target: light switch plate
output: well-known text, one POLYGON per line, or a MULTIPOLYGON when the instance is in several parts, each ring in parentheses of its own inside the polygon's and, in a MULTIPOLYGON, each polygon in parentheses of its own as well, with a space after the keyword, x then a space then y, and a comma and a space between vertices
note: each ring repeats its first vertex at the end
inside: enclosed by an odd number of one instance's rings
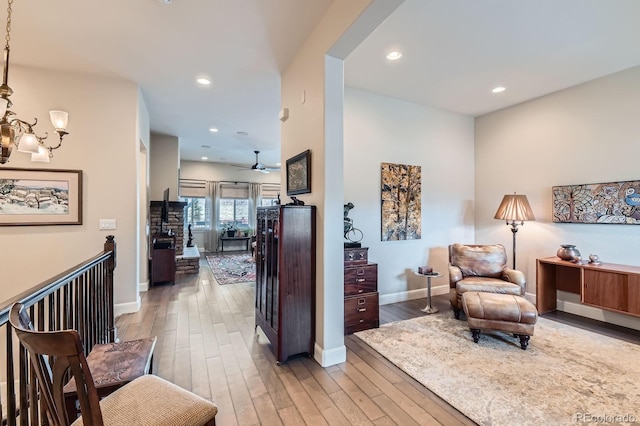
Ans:
POLYGON ((100 219, 99 222, 99 229, 102 230, 115 230, 116 228, 116 219, 100 219))

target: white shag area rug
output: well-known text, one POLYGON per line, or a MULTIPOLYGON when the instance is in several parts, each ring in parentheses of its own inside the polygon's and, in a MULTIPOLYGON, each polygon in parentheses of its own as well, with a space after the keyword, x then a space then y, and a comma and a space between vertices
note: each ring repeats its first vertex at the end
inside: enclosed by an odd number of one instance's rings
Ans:
POLYGON ((507 333, 497 332, 482 333, 478 344, 474 343, 466 321, 455 320, 452 315, 442 313, 383 325, 379 328, 354 333, 361 339, 397 366, 477 423, 483 425, 534 425, 625 424, 640 422, 640 346, 539 317, 527 350, 521 350, 518 339, 507 333))

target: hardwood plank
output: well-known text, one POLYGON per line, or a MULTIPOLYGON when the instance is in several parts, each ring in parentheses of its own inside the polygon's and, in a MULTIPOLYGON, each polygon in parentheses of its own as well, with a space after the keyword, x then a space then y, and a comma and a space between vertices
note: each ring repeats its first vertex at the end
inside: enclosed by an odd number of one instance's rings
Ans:
POLYGON ((391 420, 389 417, 385 416, 386 417, 383 417, 374 421, 374 425, 379 426, 393 426, 397 425, 397 423, 391 420))
POLYGON ((430 423, 432 422, 420 421, 420 424, 408 414, 389 397, 384 393, 373 398, 377 405, 399 425, 406 426, 436 424, 438 422, 430 423))
POLYGON ((227 377, 224 370, 224 366, 220 357, 207 358, 207 370, 212 396, 212 400, 218 407, 218 413, 216 416, 216 424, 221 425, 238 425, 238 421, 228 385, 227 377))
POLYGON ((231 345, 222 345, 220 349, 221 356, 224 367, 224 373, 227 379, 227 383, 235 411, 238 424, 243 425, 253 425, 259 422, 253 403, 239 366, 234 347, 231 345))
POLYGON ((292 373, 288 372, 279 375, 288 393, 301 416, 304 418, 306 423, 316 425, 326 425, 328 424, 320 412, 318 408, 292 373))
POLYGON ((156 344, 156 352, 154 355, 154 365, 153 370, 158 375, 174 383, 174 366, 176 351, 175 347, 176 333, 175 331, 169 331, 163 334, 162 344, 156 344))
MULTIPOLYGON (((370 397, 376 396, 382 393, 382 392, 366 375, 362 374, 360 370, 355 367, 353 361, 358 359, 350 350, 347 354, 347 362, 339 364, 341 369, 365 394, 370 397)), ((335 376, 331 375, 335 378, 335 376)))
POLYGON ((323 390, 316 380, 310 375, 304 379, 299 381, 322 415, 330 425, 339 425, 350 426, 351 422, 345 417, 341 410, 337 407, 332 399, 323 390))
POLYGON ((289 426, 299 426, 305 424, 305 422, 295 406, 284 408, 279 410, 279 414, 282 420, 284 425, 289 426))
POLYGON ((283 423, 268 393, 264 393, 256 396, 252 396, 253 403, 260 421, 260 424, 273 426, 282 425, 283 423))
POLYGON ((332 379, 327 369, 322 368, 316 361, 311 358, 305 357, 300 360, 313 376, 327 394, 331 394, 337 392, 341 390, 340 386, 332 379))
POLYGON ((174 371, 174 377, 173 382, 177 385, 187 390, 191 390, 192 382, 192 374, 191 365, 185 361, 190 359, 190 348, 186 347, 187 348, 180 348, 175 350, 174 371))
POLYGON ((192 334, 190 337, 190 359, 191 381, 190 390, 203 398, 211 400, 211 395, 208 376, 200 373, 206 371, 206 362, 203 338, 203 334, 192 334))
POLYGON ((384 416, 384 413, 368 395, 362 391, 360 387, 341 369, 333 370, 330 374, 332 377, 357 406, 370 420, 374 420, 383 416, 384 416))
MULTIPOLYGON (((384 392, 383 397, 388 399, 396 405, 406 414, 418 422, 423 422, 426 418, 429 423, 433 422, 437 424, 436 420, 422 408, 401 392, 390 382, 372 366, 361 361, 354 363, 354 366, 364 375, 370 379, 372 383, 384 392)), ((376 401, 382 400, 387 401, 378 397, 372 398, 376 401)), ((387 412, 387 414, 397 413, 396 411, 387 412)))
POLYGON ((347 419, 351 425, 372 425, 373 423, 369 420, 365 414, 358 406, 344 391, 340 390, 340 391, 329 394, 336 406, 343 414, 347 419))
POLYGON ((427 411, 433 417, 437 419, 440 424, 448 426, 470 425, 474 425, 475 423, 457 411, 447 404, 443 402, 447 406, 443 406, 433 399, 434 394, 429 395, 429 391, 423 387, 420 388, 406 381, 397 385, 398 389, 427 411))
POLYGON ((270 396, 275 406, 279 411, 284 408, 294 405, 284 385, 279 376, 272 367, 273 364, 262 354, 257 354, 252 357, 253 361, 270 396))

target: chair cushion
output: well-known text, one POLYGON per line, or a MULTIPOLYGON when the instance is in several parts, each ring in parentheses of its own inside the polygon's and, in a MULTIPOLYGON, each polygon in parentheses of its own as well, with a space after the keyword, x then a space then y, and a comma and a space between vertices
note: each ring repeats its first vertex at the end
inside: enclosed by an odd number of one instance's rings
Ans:
POLYGON ((467 277, 456 283, 456 291, 458 295, 460 295, 466 292, 481 292, 516 295, 521 295, 521 287, 516 284, 496 278, 478 277, 467 277))
POLYGON ((463 276, 478 276, 499 278, 506 267, 507 256, 503 245, 498 244, 494 245, 476 245, 454 244, 450 246, 450 261, 452 265, 459 267, 462 272, 463 276))
MULTIPOLYGON (((105 426, 117 426, 130 425, 143 426, 147 425, 168 426, 201 426, 214 418, 218 410, 215 404, 163 379, 153 375, 146 375, 134 380, 100 401, 100 405, 105 426)), ((83 425, 82 417, 71 424, 75 426, 83 425)))

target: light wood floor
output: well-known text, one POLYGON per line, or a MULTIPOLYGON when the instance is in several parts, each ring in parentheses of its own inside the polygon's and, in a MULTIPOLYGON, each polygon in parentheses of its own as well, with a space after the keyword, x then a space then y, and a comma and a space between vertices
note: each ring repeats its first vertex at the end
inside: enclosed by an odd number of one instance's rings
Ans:
MULTIPOLYGON (((474 423, 396 367, 353 335, 346 338, 347 362, 323 369, 312 358, 298 357, 277 366, 269 344, 263 334, 254 330, 254 295, 255 285, 251 283, 220 285, 214 280, 205 260, 201 260, 200 274, 180 277, 174 285, 157 285, 142 295, 142 310, 117 317, 118 336, 122 341, 153 335, 158 337, 153 366, 154 373, 215 402, 220 409, 216 419, 218 425, 377 425, 470 425, 474 423)), ((421 299, 400 304, 381 306, 381 323, 423 315, 419 310, 426 302, 421 299)), ((436 298, 434 303, 442 310, 449 310, 446 298, 436 298)))

